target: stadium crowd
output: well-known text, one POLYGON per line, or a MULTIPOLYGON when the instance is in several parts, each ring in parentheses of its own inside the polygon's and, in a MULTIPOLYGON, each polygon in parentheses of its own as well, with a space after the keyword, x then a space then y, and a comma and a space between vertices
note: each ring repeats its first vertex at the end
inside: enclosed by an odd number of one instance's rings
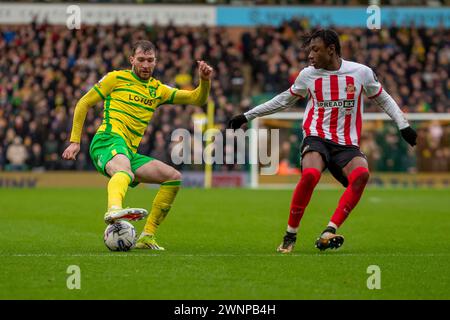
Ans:
MULTIPOLYGON (((85 170, 94 169, 89 158, 89 143, 101 121, 102 105, 90 109, 86 119, 80 152, 77 161, 61 161, 61 153, 67 144, 75 105, 78 99, 104 75, 111 70, 128 68, 128 58, 133 41, 145 38, 156 43, 158 63, 153 76, 169 85, 185 89, 194 88, 198 82, 196 60, 204 59, 216 69, 210 96, 216 104, 215 124, 223 132, 229 118, 254 106, 259 94, 273 95, 287 89, 295 78, 299 70, 307 65, 307 53, 301 46, 301 36, 312 29, 307 20, 295 19, 277 27, 263 27, 247 31, 235 42, 232 31, 221 28, 210 28, 142 26, 138 28, 127 26, 85 26, 80 30, 69 30, 65 27, 34 23, 29 25, 11 26, 0 25, 0 170, 85 170)), ((450 34, 444 30, 415 27, 393 27, 375 32, 365 29, 336 28, 341 37, 343 55, 345 59, 357 61, 373 67, 384 87, 406 112, 449 112, 450 86, 449 74, 450 48, 450 34)), ((372 167, 381 170, 405 171, 409 170, 450 171, 450 126, 437 122, 422 124, 419 128, 418 148, 408 151, 399 139, 398 133, 386 127, 385 131, 367 131, 362 140, 362 150, 368 154, 372 167)), ((205 108, 179 105, 159 107, 143 138, 139 151, 171 164, 171 132, 176 128, 194 129, 193 119, 204 119, 205 108)), ((365 112, 379 112, 379 108, 367 101, 365 112)), ((298 156, 285 156, 293 167, 298 166, 298 156)), ((220 170, 243 169, 237 165, 220 166, 220 170)), ((300 143, 297 129, 288 140, 300 143)), ((306 102, 299 102, 297 107, 300 113, 306 102)), ((184 164, 180 169, 188 170, 195 168, 184 164)))

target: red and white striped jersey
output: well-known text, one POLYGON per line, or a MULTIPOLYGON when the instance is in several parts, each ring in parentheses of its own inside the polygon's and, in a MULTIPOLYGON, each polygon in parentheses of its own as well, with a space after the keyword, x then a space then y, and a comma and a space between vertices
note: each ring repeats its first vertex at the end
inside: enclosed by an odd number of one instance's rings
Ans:
POLYGON ((362 122, 363 104, 362 91, 370 98, 374 98, 380 95, 383 89, 374 72, 368 67, 358 63, 343 60, 340 69, 335 71, 330 71, 322 69, 316 69, 312 66, 306 68, 301 71, 289 91, 295 97, 309 97, 303 120, 303 129, 304 137, 311 136, 316 136, 333 141, 341 145, 350 145, 359 146, 362 122))

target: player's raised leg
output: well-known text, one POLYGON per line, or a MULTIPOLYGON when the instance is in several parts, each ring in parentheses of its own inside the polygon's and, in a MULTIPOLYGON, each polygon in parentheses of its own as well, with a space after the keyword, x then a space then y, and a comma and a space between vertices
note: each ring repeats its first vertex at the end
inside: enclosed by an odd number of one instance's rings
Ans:
POLYGON ((354 157, 343 169, 343 174, 347 177, 348 185, 344 193, 340 199, 337 207, 327 227, 316 241, 316 247, 321 250, 332 248, 336 249, 343 245, 344 239, 343 235, 336 234, 337 229, 342 225, 350 213, 355 208, 361 197, 369 178, 369 173, 367 160, 362 157, 354 157))
POLYGON ((145 183, 155 183, 160 184, 160 188, 154 199, 151 210, 143 231, 137 241, 136 248, 144 249, 165 250, 156 243, 156 232, 159 226, 166 217, 169 212, 181 185, 181 173, 172 167, 157 160, 153 160, 138 168, 135 172, 137 181, 145 183))
POLYGON ((302 176, 295 189, 291 200, 290 211, 287 230, 282 242, 276 251, 283 253, 290 253, 295 246, 297 233, 301 219, 310 200, 314 189, 320 179, 322 170, 325 168, 325 164, 320 153, 318 152, 312 151, 305 154, 302 160, 302 176))
POLYGON ((105 170, 111 178, 108 184, 108 210, 105 214, 105 222, 112 223, 117 220, 131 220, 133 221, 140 220, 146 217, 148 213, 147 210, 140 208, 123 208, 123 202, 129 185, 134 179, 134 174, 132 173, 129 159, 124 154, 117 154, 105 165, 105 170))

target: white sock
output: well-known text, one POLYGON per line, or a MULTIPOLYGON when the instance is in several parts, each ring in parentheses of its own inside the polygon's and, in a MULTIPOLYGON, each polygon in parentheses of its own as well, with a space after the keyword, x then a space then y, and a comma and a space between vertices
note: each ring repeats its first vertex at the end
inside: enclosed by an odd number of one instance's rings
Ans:
POLYGON ((292 227, 288 225, 287 228, 287 232, 294 233, 296 234, 297 233, 299 228, 298 227, 296 228, 292 228, 292 227))
POLYGON ((338 228, 338 226, 332 222, 331 221, 328 223, 328 227, 333 227, 336 231, 338 228))

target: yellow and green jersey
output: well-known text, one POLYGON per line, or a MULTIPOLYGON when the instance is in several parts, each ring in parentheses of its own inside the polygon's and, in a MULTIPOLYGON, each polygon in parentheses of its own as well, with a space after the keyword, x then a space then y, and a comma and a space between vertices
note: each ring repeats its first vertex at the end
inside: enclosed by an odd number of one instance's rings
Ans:
POLYGON ((174 96, 177 90, 163 84, 158 80, 151 78, 147 81, 140 80, 132 71, 128 70, 110 72, 93 87, 104 101, 104 112, 102 125, 98 128, 97 132, 116 133, 120 135, 124 138, 131 150, 136 151, 139 145, 141 139, 156 108, 162 104, 169 104, 173 103, 174 96))
POLYGON ((199 85, 196 89, 191 91, 185 90, 179 90, 163 84, 157 79, 151 78, 146 81, 140 79, 130 70, 123 70, 119 71, 112 71, 102 78, 78 103, 75 109, 74 120, 74 124, 72 129, 71 142, 80 142, 81 131, 88 108, 94 105, 101 100, 104 100, 104 111, 102 124, 96 132, 113 133, 118 134, 124 138, 129 148, 134 152, 136 152, 143 135, 155 111, 160 105, 167 104, 188 104, 203 105, 206 101, 208 96, 210 85, 210 80, 201 80, 199 85))

